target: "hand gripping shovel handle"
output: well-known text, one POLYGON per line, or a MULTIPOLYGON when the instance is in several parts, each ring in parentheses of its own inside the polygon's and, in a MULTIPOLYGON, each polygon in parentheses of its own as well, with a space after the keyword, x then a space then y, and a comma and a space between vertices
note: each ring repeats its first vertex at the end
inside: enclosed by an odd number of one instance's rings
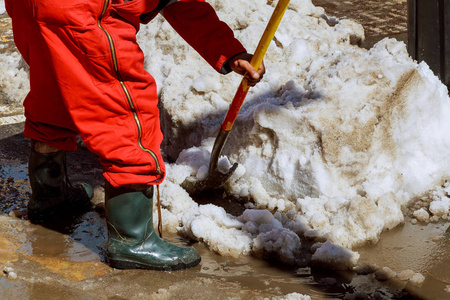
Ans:
MULTIPOLYGON (((286 10, 290 0, 280 0, 275 8, 271 17, 261 38, 250 63, 255 70, 258 70, 260 66, 277 29, 286 10)), ((226 116, 222 124, 221 129, 226 131, 230 131, 236 119, 245 98, 248 92, 249 88, 247 81, 243 78, 230 106, 226 116)))
MULTIPOLYGON (((213 147, 209 168, 209 174, 212 174, 216 169, 219 156, 228 136, 228 135, 232 128, 250 87, 248 85, 244 77, 240 84, 221 126, 213 147)), ((255 70, 258 70, 277 29, 286 10, 290 0, 280 0, 276 6, 261 38, 250 63, 255 70)))

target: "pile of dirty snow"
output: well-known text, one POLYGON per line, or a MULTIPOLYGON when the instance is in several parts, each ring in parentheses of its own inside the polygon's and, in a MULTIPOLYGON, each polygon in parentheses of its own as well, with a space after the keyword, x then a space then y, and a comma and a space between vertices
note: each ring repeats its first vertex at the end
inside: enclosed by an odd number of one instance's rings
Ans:
MULTIPOLYGON (((225 158, 219 163, 225 169, 237 161, 240 166, 226 186, 227 193, 246 200, 248 209, 242 216, 234 217, 214 205, 197 205, 179 185, 189 175, 204 177, 216 133, 240 80, 236 74, 224 76, 217 74, 174 32, 162 17, 140 30, 139 40, 147 56, 147 68, 158 80, 166 140, 163 149, 167 159, 177 161, 168 165, 168 176, 163 188, 164 219, 172 229, 204 242, 220 254, 236 256, 251 253, 276 254, 282 262, 293 263, 300 259, 303 240, 329 241, 313 247, 316 252, 314 259, 339 268, 346 268, 356 264, 359 255, 346 249, 368 242, 376 242, 383 230, 392 228, 405 220, 403 209, 414 199, 439 190, 450 176, 450 142, 449 97, 446 88, 424 63, 418 64, 409 57, 404 43, 386 38, 368 51, 350 43, 364 38, 363 28, 354 22, 331 19, 325 16, 322 8, 316 7, 308 0, 292 0, 265 58, 267 72, 262 82, 250 91, 224 150, 225 158)), ((275 5, 261 2, 254 3, 210 1, 222 19, 227 22, 250 52, 255 48, 275 5), (236 4, 241 8, 235 15, 236 4)), ((437 203, 420 206, 429 213, 442 219, 449 219, 448 193, 443 192, 437 203)))

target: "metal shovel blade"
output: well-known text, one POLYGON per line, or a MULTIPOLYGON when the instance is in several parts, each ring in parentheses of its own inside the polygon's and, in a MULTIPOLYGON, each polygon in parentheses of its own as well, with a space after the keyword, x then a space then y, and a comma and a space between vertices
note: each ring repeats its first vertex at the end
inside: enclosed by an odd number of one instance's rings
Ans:
POLYGON ((205 191, 217 189, 223 186, 224 184, 230 177, 234 172, 238 166, 238 163, 234 163, 232 167, 225 173, 223 173, 216 168, 212 173, 208 174, 207 178, 200 180, 193 176, 187 177, 181 185, 190 195, 195 195, 205 191))
POLYGON ((209 166, 207 178, 200 180, 193 176, 187 177, 181 185, 190 195, 194 195, 198 194, 203 191, 213 190, 222 187, 234 172, 239 165, 235 162, 232 167, 225 173, 221 172, 218 168, 218 161, 223 147, 229 135, 229 131, 224 130, 221 128, 216 138, 212 151, 209 166))

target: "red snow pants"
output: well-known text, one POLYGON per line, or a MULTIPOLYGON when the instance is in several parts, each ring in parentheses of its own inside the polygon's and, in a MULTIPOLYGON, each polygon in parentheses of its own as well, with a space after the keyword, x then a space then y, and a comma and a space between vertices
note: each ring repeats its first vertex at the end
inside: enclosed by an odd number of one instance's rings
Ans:
MULTIPOLYGON (((153 11, 158 4, 158 0, 135 0, 123 3, 123 0, 6 0, 6 9, 13 22, 14 39, 17 47, 30 68, 30 91, 24 102, 26 120, 24 133, 26 137, 42 142, 62 150, 71 151, 76 150, 76 135, 80 135, 89 150, 97 154, 104 169, 103 175, 114 186, 137 184, 160 184, 165 176, 164 163, 160 153, 160 145, 163 137, 160 128, 159 112, 157 106, 158 100, 155 81, 151 75, 144 70, 144 56, 136 41, 136 34, 139 29, 141 15, 153 11)), ((222 29, 217 32, 218 38, 223 39, 222 45, 209 45, 225 52, 218 56, 203 44, 209 35, 194 38, 194 44, 208 62, 218 70, 226 59, 245 50, 230 34, 231 30, 218 23, 214 18, 213 23, 202 24, 204 30, 222 29)), ((185 18, 179 18, 179 7, 172 5, 167 17, 189 36, 193 34, 184 26, 185 18)), ((195 17, 195 9, 190 13, 195 17)))

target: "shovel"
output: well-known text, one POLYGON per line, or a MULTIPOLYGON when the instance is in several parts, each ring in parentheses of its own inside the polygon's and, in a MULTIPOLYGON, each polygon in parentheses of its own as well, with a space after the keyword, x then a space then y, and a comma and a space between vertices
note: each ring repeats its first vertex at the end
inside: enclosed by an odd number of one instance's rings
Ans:
MULTIPOLYGON (((221 152, 235 121, 250 87, 248 86, 247 81, 243 78, 234 97, 232 102, 222 123, 214 144, 211 155, 207 178, 199 180, 195 177, 191 176, 185 179, 181 186, 191 195, 198 194, 203 191, 218 189, 229 179, 238 166, 235 162, 232 167, 225 173, 218 169, 218 162, 221 152)), ((276 6, 256 49, 250 63, 255 70, 258 70, 263 60, 263 58, 274 36, 280 22, 286 10, 290 0, 280 0, 276 6)))

